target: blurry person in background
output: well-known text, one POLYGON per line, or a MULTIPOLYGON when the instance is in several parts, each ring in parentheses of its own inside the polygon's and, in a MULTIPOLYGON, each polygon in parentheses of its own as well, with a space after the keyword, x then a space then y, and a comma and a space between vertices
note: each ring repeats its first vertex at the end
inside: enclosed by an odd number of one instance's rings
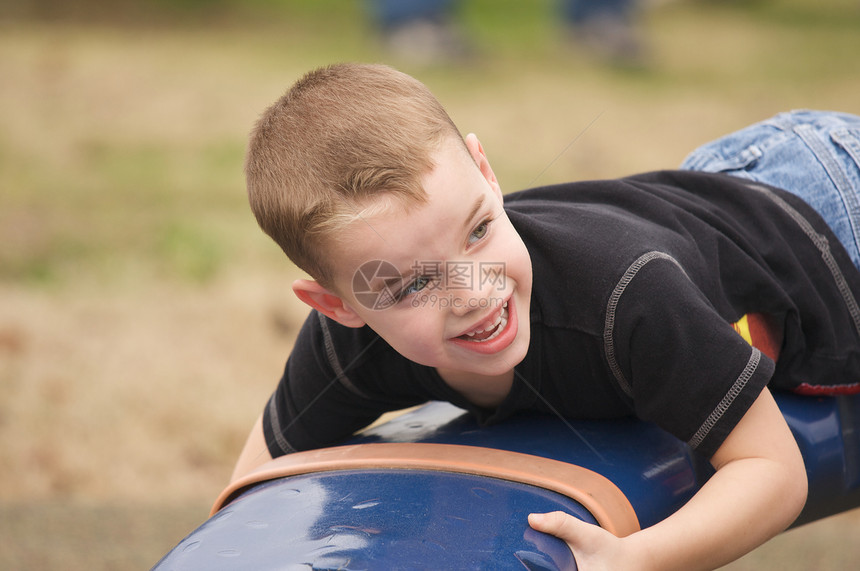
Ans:
POLYGON ((463 35, 455 23, 455 13, 457 2, 453 0, 369 0, 369 6, 372 18, 376 24, 382 36, 386 49, 400 57, 419 64, 428 64, 465 59, 470 51, 463 35))
POLYGON ((563 0, 561 8, 572 40, 600 58, 615 63, 630 64, 641 63, 643 55, 643 47, 637 24, 639 8, 637 0, 563 0))
MULTIPOLYGON (((427 64, 462 60, 471 56, 472 50, 455 18, 459 0, 369 0, 368 7, 372 19, 381 33, 386 49, 400 57, 421 64, 427 64)), ((558 11, 563 20, 571 40, 590 54, 608 62, 622 64, 641 64, 643 48, 637 24, 640 0, 558 0, 558 11)))

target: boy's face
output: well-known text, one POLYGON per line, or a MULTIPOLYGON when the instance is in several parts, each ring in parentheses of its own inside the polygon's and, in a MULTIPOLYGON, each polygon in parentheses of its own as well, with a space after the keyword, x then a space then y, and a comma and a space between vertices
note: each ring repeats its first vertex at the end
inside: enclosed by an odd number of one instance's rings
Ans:
POLYGON ((334 261, 337 272, 335 286, 348 309, 355 313, 352 325, 366 323, 402 355, 418 363, 437 368, 444 375, 446 371, 487 375, 505 375, 526 356, 530 336, 529 308, 532 283, 531 263, 527 250, 502 208, 502 193, 476 137, 467 137, 468 155, 460 145, 446 144, 435 156, 437 167, 422 180, 429 201, 404 209, 395 202, 374 214, 352 223, 343 234, 334 261))

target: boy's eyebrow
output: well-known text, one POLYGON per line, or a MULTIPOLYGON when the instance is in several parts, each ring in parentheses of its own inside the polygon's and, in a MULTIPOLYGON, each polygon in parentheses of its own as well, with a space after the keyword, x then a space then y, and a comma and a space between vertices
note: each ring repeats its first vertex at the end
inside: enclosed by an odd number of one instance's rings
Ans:
POLYGON ((477 213, 481 208, 483 204, 484 200, 484 196, 482 193, 474 204, 469 214, 465 219, 463 226, 464 231, 468 230, 471 222, 474 218, 477 213))
MULTIPOLYGON (((387 289, 393 293, 399 290, 397 286, 410 281, 415 277, 415 265, 412 266, 409 272, 400 272, 400 279, 391 276, 381 279, 372 280, 373 283, 368 284, 371 292, 380 293, 387 289)), ((469 230, 471 222, 482 207, 485 199, 484 194, 477 198, 468 215, 464 220, 463 231, 469 230)))

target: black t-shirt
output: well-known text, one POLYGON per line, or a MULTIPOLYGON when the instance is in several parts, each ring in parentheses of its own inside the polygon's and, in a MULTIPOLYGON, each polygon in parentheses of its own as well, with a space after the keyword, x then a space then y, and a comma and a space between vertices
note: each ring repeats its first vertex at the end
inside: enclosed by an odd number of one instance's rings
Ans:
POLYGON ((484 423, 498 422, 522 409, 558 413, 570 418, 609 418, 634 415, 657 424, 709 457, 714 453, 766 385, 789 390, 800 385, 839 385, 860 380, 860 312, 855 299, 860 290, 860 274, 823 220, 801 200, 785 191, 726 176, 682 171, 659 171, 618 180, 571 183, 522 191, 505 197, 505 210, 532 258, 531 343, 525 359, 516 367, 513 389, 496 410, 477 408, 444 383, 434 369, 405 360, 369 328, 348 329, 313 311, 303 326, 283 376, 264 413, 264 433, 272 456, 334 444, 386 412, 432 400, 447 400, 472 412, 484 423), (776 363, 746 342, 730 325, 749 313, 766 314, 782 327, 783 343, 776 363))

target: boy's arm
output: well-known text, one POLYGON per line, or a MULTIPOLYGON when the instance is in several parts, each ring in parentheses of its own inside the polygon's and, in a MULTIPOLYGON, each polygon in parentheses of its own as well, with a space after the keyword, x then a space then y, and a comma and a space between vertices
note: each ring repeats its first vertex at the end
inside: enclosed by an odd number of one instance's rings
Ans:
POLYGON ((798 447, 770 392, 766 388, 710 460, 717 472, 686 505, 665 520, 651 527, 620 539, 601 529, 560 512, 530 517, 529 522, 535 529, 560 537, 571 547, 581 571, 600 569, 713 569, 739 558, 788 527, 799 514, 806 500, 807 476, 798 447))
POLYGON ((262 426, 262 413, 256 421, 252 428, 237 462, 230 480, 232 482, 252 471, 254 469, 272 459, 271 455, 266 444, 262 426))

